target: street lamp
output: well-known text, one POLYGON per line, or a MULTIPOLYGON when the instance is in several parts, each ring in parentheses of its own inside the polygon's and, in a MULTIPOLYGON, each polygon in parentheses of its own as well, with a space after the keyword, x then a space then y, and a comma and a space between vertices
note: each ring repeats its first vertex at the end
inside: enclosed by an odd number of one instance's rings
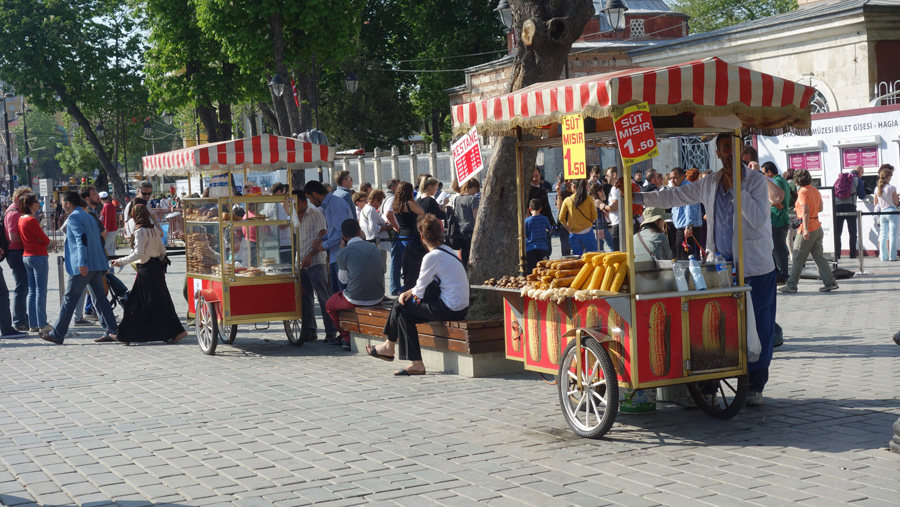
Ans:
POLYGON ((103 139, 105 134, 105 129, 103 124, 102 121, 95 127, 95 132, 98 139, 103 139))
POLYGON ((285 84, 281 77, 277 73, 271 79, 268 84, 268 85, 275 96, 279 97, 283 96, 285 84))
POLYGON ((11 154, 11 145, 7 104, 8 99, 13 98, 15 95, 11 93, 5 93, 0 89, 0 95, 2 95, 2 102, 4 118, 7 167, 7 177, 12 178, 13 172, 13 168, 11 154))
POLYGON ((625 26, 625 12, 629 9, 624 0, 607 0, 602 11, 605 14, 608 24, 613 28, 616 39, 618 30, 624 30, 625 26))
POLYGON ((498 5, 494 10, 498 15, 502 23, 507 29, 509 31, 511 31, 513 23, 512 10, 507 0, 499 0, 498 5))
POLYGON ((162 117, 164 121, 167 126, 171 126, 173 122, 174 116, 174 115, 171 111, 167 111, 163 113, 162 117))
POLYGON ((358 86, 359 80, 358 76, 352 71, 348 71, 345 78, 345 83, 346 87, 351 94, 356 92, 358 86))
POLYGON ((153 129, 151 124, 149 121, 145 121, 143 125, 143 132, 145 137, 152 137, 153 133, 153 129))

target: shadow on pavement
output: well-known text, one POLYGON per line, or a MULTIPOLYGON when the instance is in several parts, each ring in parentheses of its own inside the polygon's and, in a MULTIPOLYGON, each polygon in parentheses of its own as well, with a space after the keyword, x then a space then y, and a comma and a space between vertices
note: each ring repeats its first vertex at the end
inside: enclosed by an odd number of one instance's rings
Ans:
MULTIPOLYGON (((148 507, 155 506, 160 507, 164 506, 169 507, 189 507, 189 504, 165 502, 163 503, 154 503, 150 501, 126 500, 119 500, 114 503, 107 501, 97 501, 78 504, 79 507, 96 507, 114 505, 118 507, 148 507)), ((21 505, 27 507, 35 506, 44 507, 69 507, 77 504, 71 503, 60 504, 56 503, 48 504, 39 504, 30 499, 11 495, 0 495, 0 505, 8 506, 12 507, 21 505)))

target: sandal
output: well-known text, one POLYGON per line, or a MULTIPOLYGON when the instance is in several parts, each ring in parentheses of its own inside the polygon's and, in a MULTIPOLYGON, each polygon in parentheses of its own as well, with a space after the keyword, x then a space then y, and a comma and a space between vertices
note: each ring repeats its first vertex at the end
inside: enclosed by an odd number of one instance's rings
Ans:
POLYGON ((391 355, 383 355, 378 353, 376 346, 368 345, 367 344, 366 349, 369 356, 389 362, 394 361, 395 356, 391 355))
POLYGON ((111 342, 115 341, 107 334, 104 334, 104 335, 100 337, 93 340, 96 343, 102 343, 111 342))
POLYGON ((188 335, 187 331, 183 331, 182 333, 164 343, 172 345, 179 343, 182 340, 188 336, 188 335))
POLYGON ((407 369, 402 369, 396 372, 395 372, 394 376, 413 376, 426 375, 426 371, 411 371, 407 369))

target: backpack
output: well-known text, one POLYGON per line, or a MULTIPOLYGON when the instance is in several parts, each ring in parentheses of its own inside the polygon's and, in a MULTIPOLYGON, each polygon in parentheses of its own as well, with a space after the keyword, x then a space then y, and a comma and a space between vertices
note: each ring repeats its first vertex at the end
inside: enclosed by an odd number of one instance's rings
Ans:
POLYGON ((449 210, 447 219, 446 236, 445 244, 455 250, 460 250, 464 244, 464 236, 461 230, 458 218, 454 209, 452 208, 448 208, 449 210))
POLYGON ((844 172, 839 175, 834 185, 835 195, 837 199, 849 199, 856 189, 856 185, 854 179, 854 175, 850 172, 844 172))

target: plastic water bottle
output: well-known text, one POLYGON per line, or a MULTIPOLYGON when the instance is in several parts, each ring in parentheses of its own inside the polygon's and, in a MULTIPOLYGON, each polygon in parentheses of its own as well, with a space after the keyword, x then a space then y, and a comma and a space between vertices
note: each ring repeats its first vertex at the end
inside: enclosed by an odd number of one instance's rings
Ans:
POLYGON ((706 290, 707 288, 705 281, 703 277, 702 269, 700 264, 692 254, 689 258, 689 270, 692 276, 694 283, 695 290, 706 290))
POLYGON ((673 271, 675 279, 677 291, 680 292, 687 292, 689 288, 684 271, 684 269, 679 263, 673 263, 673 271))
POLYGON ((721 288, 728 288, 731 284, 732 278, 727 270, 727 265, 725 259, 721 254, 717 253, 715 259, 715 266, 717 275, 718 287, 721 288))

